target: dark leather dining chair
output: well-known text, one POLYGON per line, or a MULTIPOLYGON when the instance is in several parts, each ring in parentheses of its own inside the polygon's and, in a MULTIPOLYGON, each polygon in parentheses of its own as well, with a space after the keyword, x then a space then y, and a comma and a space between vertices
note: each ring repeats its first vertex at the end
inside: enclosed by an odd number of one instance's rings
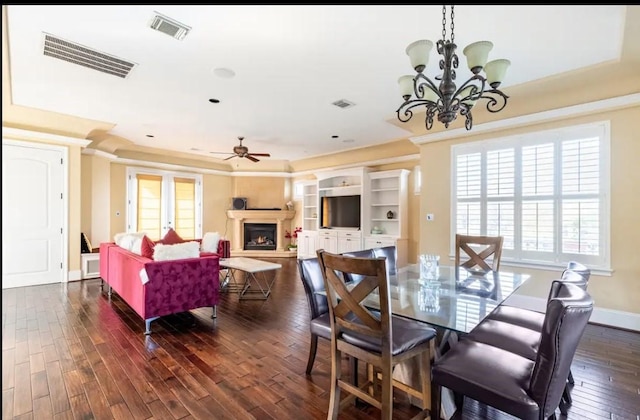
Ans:
POLYGON ((391 420, 393 411, 393 388, 402 389, 412 395, 421 397, 425 416, 430 404, 430 383, 429 376, 432 358, 435 354, 435 330, 424 323, 392 316, 390 295, 385 258, 367 258, 333 254, 320 249, 317 253, 322 270, 329 307, 331 326, 331 347, 332 365, 330 398, 328 418, 336 419, 341 407, 358 398, 381 410, 381 419, 391 420), (419 391, 392 378, 393 366, 415 358, 419 359, 421 381, 419 391), (367 364, 367 381, 358 387, 342 378, 341 358, 343 354, 355 357, 367 364), (343 280, 347 274, 360 275, 363 279, 352 287, 347 287, 343 280), (373 311, 362 303, 369 295, 377 297, 376 306, 380 309, 373 311), (341 400, 341 390, 351 394, 341 400))
POLYGON ((310 318, 310 327, 311 338, 308 361, 305 373, 310 374, 314 363, 317 351, 318 337, 330 340, 331 336, 331 331, 329 315, 329 310, 326 296, 316 293, 325 290, 324 280, 318 258, 298 259, 299 274, 303 284, 308 303, 310 318))
POLYGON ((593 309, 593 300, 587 291, 574 284, 555 281, 552 287, 554 296, 548 301, 536 357, 532 360, 519 354, 518 349, 501 347, 478 341, 479 337, 472 332, 459 341, 451 350, 434 362, 432 370, 432 418, 439 419, 441 387, 446 387, 458 395, 465 396, 525 420, 555 419, 555 411, 560 404, 573 357, 593 309))
MULTIPOLYGON (((516 352, 527 358, 535 359, 540 341, 540 336, 544 321, 544 313, 529 309, 504 304, 499 306, 486 317, 486 321, 476 327, 475 333, 480 340, 488 343, 501 342, 503 346, 517 348, 516 352)), ((590 275, 590 269, 578 263, 570 262, 558 281, 573 284, 587 291, 588 282, 590 275), (573 271, 574 267, 579 271, 573 271)), ((565 388, 563 399, 566 404, 570 405, 572 401, 569 385, 574 385, 574 379, 570 369, 567 380, 568 384, 565 388)), ((547 301, 554 297, 555 292, 553 286, 549 293, 547 301)), ((561 406, 563 412, 565 407, 561 406)))
POLYGON ((375 248, 373 250, 373 257, 382 257, 386 258, 386 263, 388 275, 393 276, 397 274, 397 247, 395 245, 389 246, 375 248))

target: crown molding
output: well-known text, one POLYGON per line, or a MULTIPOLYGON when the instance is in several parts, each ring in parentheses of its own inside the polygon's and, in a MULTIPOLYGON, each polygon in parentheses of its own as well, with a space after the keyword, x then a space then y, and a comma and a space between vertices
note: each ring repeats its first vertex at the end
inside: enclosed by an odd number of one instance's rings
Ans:
POLYGON ((117 155, 106 152, 96 149, 88 148, 84 148, 81 153, 81 154, 86 155, 90 155, 105 158, 111 160, 117 160, 118 156, 117 155))
MULTIPOLYGON (((477 134, 510 128, 563 119, 588 114, 630 107, 640 105, 640 92, 628 95, 582 104, 561 108, 495 121, 478 125, 474 124, 472 134, 477 134)), ((421 144, 434 142, 463 137, 469 133, 465 128, 459 128, 451 130, 408 138, 415 144, 421 144)))
POLYGON ((291 175, 294 176, 314 175, 319 172, 324 171, 330 171, 360 167, 375 166, 390 164, 420 159, 420 154, 411 154, 402 156, 359 162, 330 167, 326 167, 296 172, 292 172, 291 175))
POLYGON ((84 147, 88 146, 93 141, 89 140, 65 136, 47 133, 2 126, 2 138, 10 138, 14 139, 40 142, 45 141, 54 143, 84 147))

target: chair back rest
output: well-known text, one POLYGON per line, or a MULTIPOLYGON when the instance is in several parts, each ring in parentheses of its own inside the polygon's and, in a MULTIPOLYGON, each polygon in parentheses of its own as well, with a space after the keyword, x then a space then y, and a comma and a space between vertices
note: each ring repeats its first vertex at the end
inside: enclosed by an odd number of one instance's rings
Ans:
MULTIPOLYGON (((342 255, 351 257, 364 258, 374 258, 373 249, 366 249, 364 250, 354 251, 343 253, 342 255)), ((344 273, 346 282, 358 282, 360 281, 365 277, 354 273, 344 273)))
POLYGON ((587 292, 574 284, 561 282, 556 280, 552 286, 552 292, 554 296, 548 302, 542 330, 540 344, 530 382, 529 392, 531 396, 538 404, 545 418, 551 416, 560 403, 574 355, 587 324, 593 310, 593 300, 587 292))
POLYGON ((386 261, 387 271, 388 275, 393 276, 397 274, 397 266, 396 268, 397 260, 397 250, 395 245, 391 246, 387 246, 373 249, 373 257, 385 257, 386 261))
POLYGON ((579 274, 583 277, 585 282, 589 281, 591 273, 590 269, 584 265, 578 262, 574 261, 570 261, 567 265, 565 270, 564 270, 563 274, 571 272, 579 274))
POLYGON ((587 291, 588 281, 583 275, 578 272, 576 272, 569 270, 565 270, 562 275, 560 281, 575 284, 585 290, 587 291))
POLYGON ((456 234, 455 261, 455 265, 470 269, 476 267, 486 271, 495 271, 499 270, 503 241, 503 236, 492 237, 490 236, 473 236, 456 234), (465 261, 461 262, 461 253, 466 254, 469 259, 465 261))
POLYGON ((390 354, 392 341, 390 324, 391 320, 391 305, 386 268, 386 262, 384 258, 361 258, 329 253, 320 248, 317 253, 322 269, 329 305, 332 335, 334 340, 339 340, 344 332, 353 332, 380 340, 382 352, 390 354), (360 303, 377 288, 379 301, 379 312, 373 312, 360 303), (345 274, 354 274, 362 276, 362 280, 355 284, 347 285, 342 279, 345 274))
POLYGON ((324 280, 321 267, 318 258, 310 258, 306 259, 299 259, 298 262, 299 273, 303 284, 306 296, 308 301, 311 319, 313 319, 328 312, 329 310, 328 304, 326 296, 318 293, 325 290, 324 280))

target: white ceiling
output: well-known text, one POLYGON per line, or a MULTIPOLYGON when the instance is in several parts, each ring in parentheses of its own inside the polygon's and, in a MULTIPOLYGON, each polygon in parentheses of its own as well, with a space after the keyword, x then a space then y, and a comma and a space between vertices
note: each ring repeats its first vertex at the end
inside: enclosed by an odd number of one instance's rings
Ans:
MULTIPOLYGON (((111 133, 140 145, 225 158, 209 151, 231 152, 240 135, 251 152, 271 152, 271 159, 293 160, 400 139, 413 134, 390 123, 401 100, 397 86, 398 77, 412 72, 404 48, 412 41, 426 38, 435 41, 442 36, 442 6, 328 6, 168 6, 57 6, 8 6, 8 27, 13 103, 116 124, 111 133), (120 78, 43 55, 43 32, 137 64, 126 79, 120 78), (193 28, 182 42, 148 27, 156 11, 193 28), (225 67, 236 72, 234 78, 220 78, 212 70, 225 67), (331 104, 341 98, 357 104, 344 110, 331 104), (220 99, 219 105, 208 102, 210 98, 220 99)), ((455 37, 460 60, 458 79, 463 82, 469 74, 462 49, 471 42, 488 39, 495 44, 489 59, 508 58, 512 63, 502 88, 620 58, 626 6, 479 6, 461 5, 455 7, 455 37)), ((426 74, 433 77, 438 73, 435 47, 426 74)))

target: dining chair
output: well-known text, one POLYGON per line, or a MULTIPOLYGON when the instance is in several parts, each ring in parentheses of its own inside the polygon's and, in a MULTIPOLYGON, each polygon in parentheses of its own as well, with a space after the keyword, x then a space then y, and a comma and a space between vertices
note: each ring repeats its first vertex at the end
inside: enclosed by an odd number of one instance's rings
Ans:
POLYGON ((435 353, 434 339, 436 334, 435 330, 424 323, 393 316, 391 312, 391 300, 385 258, 362 258, 333 254, 321 249, 316 252, 322 269, 329 306, 331 328, 331 351, 332 365, 330 399, 328 417, 336 419, 341 409, 357 398, 381 410, 381 419, 392 419, 393 407, 393 391, 394 387, 421 398, 423 405, 422 415, 426 416, 429 410, 431 361, 435 353), (351 355, 367 364, 367 381, 358 387, 343 378, 340 360, 343 354, 351 355), (416 389, 391 378, 393 367, 400 363, 418 357, 420 368, 420 390, 416 389), (348 285, 342 280, 345 274, 356 274, 363 277, 359 283, 348 285), (375 300, 376 310, 371 309, 362 302, 369 297, 375 300), (341 390, 351 394, 341 400, 341 390))
MULTIPOLYGON (((538 350, 534 360, 522 356, 510 348, 478 341, 472 332, 463 338, 448 352, 434 362, 432 370, 432 418, 439 419, 441 387, 446 387, 461 397, 461 404, 468 397, 525 420, 555 419, 555 411, 560 405, 566 385, 566 380, 578 345, 593 309, 593 300, 587 291, 574 284, 554 281, 553 289, 555 296, 548 301, 538 350)), ((462 405, 457 406, 458 411, 462 411, 462 405)))
MULTIPOLYGON (((489 342, 498 341, 508 346, 515 342, 526 343, 523 347, 519 347, 522 355, 531 359, 535 359, 540 341, 540 334, 543 327, 545 314, 538 311, 504 304, 498 306, 486 317, 487 323, 478 326, 475 332, 476 335, 482 334, 482 339, 489 342)), ((586 291, 590 275, 590 269, 580 263, 569 262, 558 281, 576 285, 586 291), (574 267, 578 271, 573 271, 574 267)), ((565 388, 563 399, 569 406, 572 402, 569 385, 574 385, 575 381, 570 369, 567 380, 568 384, 565 388)), ((547 302, 554 297, 556 292, 552 284, 548 297, 547 302)))
POLYGON ((478 268, 484 271, 495 271, 499 270, 503 244, 503 236, 475 236, 456 234, 455 257, 455 265, 468 269, 478 268), (463 254, 469 258, 465 261, 461 261, 463 254))
POLYGON ((303 284, 308 304, 310 317, 310 321, 309 325, 311 337, 308 360, 306 370, 307 375, 311 373, 317 352, 318 338, 331 339, 331 330, 328 305, 326 296, 321 294, 317 293, 325 289, 321 268, 317 258, 298 259, 299 274, 303 284))
POLYGON ((385 257, 388 274, 393 276, 397 274, 397 248, 395 245, 376 248, 373 249, 373 257, 385 257))

